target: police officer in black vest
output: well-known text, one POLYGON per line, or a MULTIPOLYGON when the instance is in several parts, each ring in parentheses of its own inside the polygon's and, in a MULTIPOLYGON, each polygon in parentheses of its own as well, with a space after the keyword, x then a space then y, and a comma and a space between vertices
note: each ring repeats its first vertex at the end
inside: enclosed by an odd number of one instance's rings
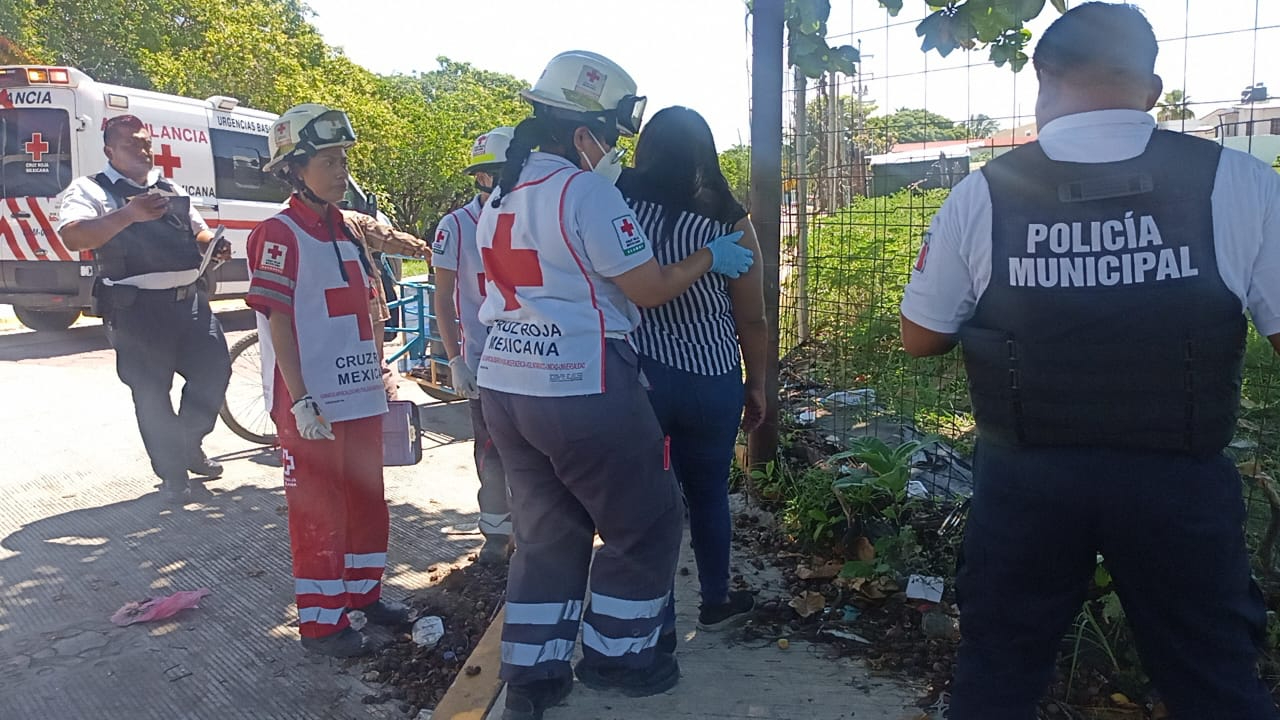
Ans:
POLYGON ((1256 328, 1280 352, 1280 175, 1253 157, 1195 137, 1157 129, 1149 113, 1163 90, 1154 68, 1158 44, 1146 19, 1134 6, 1090 2, 1070 10, 1047 29, 1036 49, 1038 141, 996 159, 956 187, 930 227, 902 304, 902 339, 914 356, 940 355, 961 344, 978 432, 974 491, 957 585, 963 635, 952 688, 950 720, 1031 720, 1051 675, 1061 638, 1082 605, 1099 553, 1105 558, 1149 676, 1177 720, 1277 718, 1277 712, 1255 668, 1267 610, 1252 578, 1245 544, 1242 484, 1233 461, 1223 453, 1235 430, 1249 311, 1256 328))
MULTIPOLYGON (((93 296, 117 355, 117 374, 132 391, 139 428, 155 473, 162 479, 162 495, 171 502, 184 503, 204 488, 191 482, 190 474, 207 480, 221 475, 221 465, 205 457, 201 441, 212 430, 231 374, 228 350, 219 323, 210 310, 205 282, 198 276, 203 248, 214 237, 180 186, 163 179, 153 165, 150 131, 135 115, 110 118, 104 128, 105 153, 109 162, 104 172, 75 180, 61 198, 58 230, 70 250, 93 251, 98 277, 93 296), (180 408, 175 414, 169 393, 176 373, 185 379, 180 408)), ((229 244, 215 249, 215 258, 229 258, 229 244)))

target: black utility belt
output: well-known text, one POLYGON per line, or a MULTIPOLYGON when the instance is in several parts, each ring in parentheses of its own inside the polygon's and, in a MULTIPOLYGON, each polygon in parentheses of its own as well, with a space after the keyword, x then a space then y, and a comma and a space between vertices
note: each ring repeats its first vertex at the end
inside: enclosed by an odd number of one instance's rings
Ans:
POLYGON ((100 281, 94 286, 93 295, 97 303, 92 314, 131 307, 138 301, 155 303, 180 302, 190 299, 198 293, 203 284, 200 280, 182 287, 162 289, 141 289, 134 286, 121 284, 108 285, 100 281))

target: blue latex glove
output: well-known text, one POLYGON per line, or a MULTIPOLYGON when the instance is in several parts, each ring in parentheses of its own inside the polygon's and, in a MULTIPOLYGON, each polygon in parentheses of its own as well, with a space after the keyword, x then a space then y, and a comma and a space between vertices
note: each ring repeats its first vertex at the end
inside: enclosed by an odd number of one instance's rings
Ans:
POLYGON ((730 278, 737 278, 749 270, 753 261, 753 251, 736 243, 743 235, 743 231, 737 231, 727 235, 721 236, 711 241, 707 246, 712 254, 712 260, 711 272, 719 273, 730 278))

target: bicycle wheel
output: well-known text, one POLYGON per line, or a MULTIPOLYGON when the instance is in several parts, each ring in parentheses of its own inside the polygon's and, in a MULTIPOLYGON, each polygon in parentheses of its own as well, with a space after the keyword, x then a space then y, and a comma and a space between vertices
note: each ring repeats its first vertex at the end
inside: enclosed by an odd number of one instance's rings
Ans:
POLYGON ((219 416, 231 431, 241 438, 263 445, 275 445, 277 440, 276 429, 265 402, 261 377, 261 356, 258 333, 253 332, 235 342, 230 348, 231 368, 231 377, 219 416))

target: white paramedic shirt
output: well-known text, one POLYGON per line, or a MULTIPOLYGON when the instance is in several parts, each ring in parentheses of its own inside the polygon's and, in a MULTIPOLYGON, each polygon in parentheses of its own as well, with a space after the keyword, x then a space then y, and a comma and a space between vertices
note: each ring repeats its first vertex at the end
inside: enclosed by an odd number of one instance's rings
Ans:
MULTIPOLYGON (((1249 312, 1258 330, 1264 337, 1280 333, 1280 173, 1247 153, 1224 148, 1219 162, 1212 199, 1215 254, 1221 278, 1249 312)), ((935 217, 926 236, 924 248, 904 294, 900 312, 909 320, 933 332, 955 334, 972 316, 991 279, 992 206, 986 176, 976 171, 956 186, 935 217)), ((1039 134, 1039 143, 1049 159, 1062 162, 1095 163, 1126 161, 1143 153, 1156 125, 1150 115, 1136 110, 1106 110, 1063 116, 1048 123, 1039 134)))
POLYGON ((561 397, 604 393, 604 351, 607 338, 623 339, 640 323, 639 310, 611 280, 654 259, 649 241, 616 186, 597 174, 583 171, 560 156, 537 152, 531 154, 515 188, 501 199, 500 207, 486 207, 476 232, 486 276, 486 292, 479 319, 490 328, 477 373, 480 387, 529 396, 561 397))
POLYGON ((483 301, 485 277, 479 248, 476 241, 476 230, 483 208, 478 194, 470 203, 447 214, 438 225, 432 243, 432 265, 437 268, 454 271, 456 275, 454 301, 462 331, 462 355, 466 363, 473 371, 477 368, 487 331, 478 318, 480 306, 483 301))

